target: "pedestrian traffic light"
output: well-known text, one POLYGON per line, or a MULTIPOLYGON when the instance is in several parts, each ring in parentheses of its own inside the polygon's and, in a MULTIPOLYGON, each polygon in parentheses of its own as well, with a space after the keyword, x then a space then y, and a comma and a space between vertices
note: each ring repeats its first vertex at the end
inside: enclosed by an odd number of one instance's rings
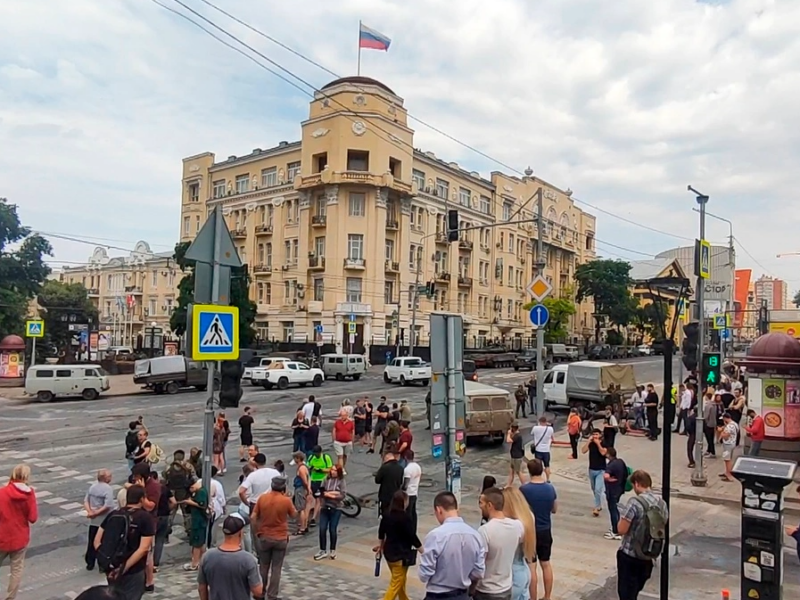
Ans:
POLYGON ((698 347, 700 342, 699 337, 699 322, 691 322, 683 326, 684 336, 681 348, 682 352, 682 361, 685 368, 690 371, 695 371, 697 367, 697 355, 698 347))
POLYGON ((449 242, 455 242, 459 240, 459 218, 458 211, 454 209, 449 209, 447 215, 447 233, 449 242))
POLYGON ((425 293, 428 298, 430 298, 434 297, 435 293, 435 282, 431 281, 426 283, 425 288, 425 293))
POLYGON ((720 382, 721 374, 721 357, 720 353, 704 352, 702 359, 702 367, 701 374, 703 385, 704 387, 715 386, 720 382))
POLYGON ((230 361, 222 361, 220 369, 220 381, 219 402, 220 408, 238 408, 243 392, 241 385, 241 379, 244 371, 243 362, 236 360, 230 361))

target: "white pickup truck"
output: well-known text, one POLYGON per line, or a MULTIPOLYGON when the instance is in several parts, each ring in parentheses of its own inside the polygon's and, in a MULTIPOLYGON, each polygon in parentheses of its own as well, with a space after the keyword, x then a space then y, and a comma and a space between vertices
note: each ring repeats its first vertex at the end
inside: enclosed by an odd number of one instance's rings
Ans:
POLYGON ((256 369, 260 369, 260 375, 262 379, 265 378, 263 374, 266 368, 272 364, 278 362, 286 362, 292 360, 287 357, 277 357, 271 356, 269 357, 257 357, 253 359, 247 364, 245 366, 242 380, 251 382, 252 385, 259 385, 263 384, 263 381, 257 381, 253 374, 256 369))
POLYGON ((402 386, 415 382, 420 382, 423 386, 427 386, 431 377, 431 366, 418 357, 402 357, 393 359, 385 368, 383 374, 384 382, 389 383, 399 382, 402 386))
POLYGON ((252 380, 255 384, 261 384, 267 391, 274 387, 283 390, 294 384, 303 387, 310 385, 317 387, 321 386, 325 378, 322 369, 308 367, 305 363, 293 361, 274 362, 268 367, 258 367, 253 369, 252 380))

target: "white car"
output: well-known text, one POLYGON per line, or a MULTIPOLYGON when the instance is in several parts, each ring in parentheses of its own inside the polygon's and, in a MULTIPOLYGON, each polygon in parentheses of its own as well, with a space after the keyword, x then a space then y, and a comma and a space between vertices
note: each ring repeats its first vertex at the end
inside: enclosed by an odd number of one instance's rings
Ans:
POLYGON ((308 367, 305 363, 294 361, 274 362, 268 368, 255 368, 253 374, 253 381, 262 384, 265 389, 269 390, 275 387, 282 390, 287 388, 291 385, 296 385, 303 387, 309 384, 319 388, 324 381, 324 373, 321 369, 308 367), (262 371, 265 376, 261 377, 262 371))
MULTIPOLYGON (((291 361, 291 358, 281 357, 260 357, 253 359, 245 366, 242 378, 243 381, 250 381, 252 385, 261 385, 263 382, 256 380, 253 375, 254 371, 258 369, 264 370, 272 364, 276 362, 284 362, 291 361)), ((261 371, 260 374, 261 378, 264 379, 265 377, 261 371)))
POLYGON ((652 348, 648 345, 644 344, 639 346, 638 346, 637 350, 639 355, 642 356, 650 356, 652 353, 652 348))
POLYGON ((431 366, 418 357, 403 357, 393 359, 385 368, 383 374, 384 383, 391 383, 398 382, 404 386, 410 383, 419 382, 424 386, 428 385, 431 375, 431 366))

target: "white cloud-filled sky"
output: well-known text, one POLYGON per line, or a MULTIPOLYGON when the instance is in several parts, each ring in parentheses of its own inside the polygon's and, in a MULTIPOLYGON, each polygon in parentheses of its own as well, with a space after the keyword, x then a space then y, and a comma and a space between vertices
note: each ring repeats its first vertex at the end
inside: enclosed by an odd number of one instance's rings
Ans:
MULTIPOLYGON (((800 256, 777 259, 776 253, 800 251, 800 208, 792 180, 800 157, 800 5, 797 0, 615 0, 460 0, 305 0, 299 3, 243 0, 213 0, 217 5, 338 74, 355 74, 358 19, 392 38, 390 52, 363 51, 361 73, 382 80, 403 97, 411 114, 519 171, 530 165, 538 176, 574 193, 598 219, 598 239, 636 252, 599 244, 601 255, 635 260, 690 241, 698 235, 698 219, 687 183, 711 196, 708 211, 733 221, 738 266, 788 279, 792 293, 800 286, 800 256)), ((208 150, 222 157, 299 138, 299 122, 307 116, 308 96, 220 43, 190 23, 149 0, 3 0, 0 13, 0 194, 20 206, 24 222, 39 231, 101 240, 125 250, 143 238, 157 251, 172 249, 179 230, 181 158, 208 150)), ((231 20, 199 0, 179 0, 318 88, 334 77, 231 20)), ((416 146, 485 174, 506 168, 414 122, 416 146)), ((57 261, 85 261, 94 246, 53 238, 57 261)), ((709 217, 707 238, 725 244, 729 225, 709 217)), ((191 17, 175 0, 157 1, 191 17)))

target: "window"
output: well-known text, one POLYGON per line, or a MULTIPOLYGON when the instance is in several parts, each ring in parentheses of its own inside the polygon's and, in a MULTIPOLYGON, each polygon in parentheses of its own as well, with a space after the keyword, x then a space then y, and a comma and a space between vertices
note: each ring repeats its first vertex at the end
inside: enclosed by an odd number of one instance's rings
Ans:
POLYGON ((115 289, 112 283, 113 279, 112 275, 107 275, 107 287, 110 291, 111 290, 115 289))
POLYGON ((297 161, 295 162, 287 163, 287 183, 293 183, 296 176, 300 175, 301 169, 301 162, 297 161))
POLYGON ((200 216, 198 215, 199 216, 195 216, 195 233, 197 233, 200 231, 201 225, 200 216))
POLYGON ((152 287, 157 287, 158 285, 158 270, 154 270, 151 274, 151 283, 152 287))
POLYGON ((267 243, 265 246, 265 251, 264 262, 263 264, 267 267, 271 269, 272 263, 272 243, 267 243))
POLYGON ((223 178, 222 180, 217 180, 213 182, 213 198, 219 198, 224 197, 226 193, 226 182, 223 178))
POLYGON ((165 301, 166 313, 167 315, 171 315, 173 310, 173 299, 168 297, 165 301))
POLYGON ((351 192, 349 195, 349 207, 348 212, 350 217, 361 217, 365 216, 365 211, 366 197, 365 193, 361 193, 351 192))
POLYGON ((281 323, 283 338, 283 342, 290 342, 293 340, 294 332, 294 322, 288 321, 290 322, 283 322, 281 323))
POLYGON ((394 304, 394 281, 386 281, 384 285, 384 300, 385 304, 394 304))
POLYGON ((315 238, 314 248, 315 248, 314 252, 317 257, 325 257, 325 246, 326 238, 323 236, 315 238))
POLYGON ((585 250, 590 251, 594 249, 594 236, 591 234, 587 234, 586 237, 585 250))
POLYGON ((512 203, 508 202, 504 202, 503 207, 503 212, 502 216, 503 220, 507 221, 511 220, 512 212, 512 203))
POLYGON ((291 240, 286 240, 284 243, 284 265, 291 265, 291 240))
POLYGON ((258 304, 262 304, 264 299, 264 284, 262 283, 258 283, 257 286, 257 302, 258 304))
POLYGON ((416 271, 417 267, 421 265, 422 261, 422 246, 414 244, 411 244, 409 248, 409 254, 408 258, 409 262, 409 266, 412 271, 416 271))
POLYGON ((362 300, 362 278, 352 278, 348 277, 346 280, 346 302, 360 303, 362 300))
POLYGON ((395 246, 393 240, 388 240, 388 238, 385 242, 385 260, 389 261, 393 261, 394 255, 394 250, 395 246))
POLYGON ((265 295, 264 302, 267 304, 272 304, 272 302, 271 283, 266 283, 264 284, 265 288, 265 295))
POLYGON ((184 235, 188 235, 190 232, 190 218, 191 217, 187 216, 183 218, 183 231, 184 235))
POLYGON ((285 280, 284 283, 284 304, 292 304, 296 303, 297 280, 285 280))
POLYGON ((191 202, 199 202, 199 183, 193 183, 189 185, 189 198, 191 202))
POLYGON ((258 244, 257 251, 257 255, 256 259, 258 264, 262 265, 265 264, 265 248, 264 244, 258 244))
POLYGON ((58 369, 60 370, 56 370, 55 375, 57 377, 63 377, 67 378, 71 377, 72 373, 73 372, 69 369, 58 369))
POLYGON ((324 278, 315 278, 313 281, 313 297, 314 301, 323 301, 324 293, 324 278))
POLYGON ((435 187, 437 197, 448 198, 449 194, 449 183, 441 179, 436 178, 436 185, 435 187))
POLYGON ((238 254, 240 259, 242 263, 247 263, 247 256, 246 247, 243 245, 238 248, 238 254))
POLYGON ((419 297, 415 290, 415 286, 411 284, 408 288, 408 293, 407 306, 410 311, 412 307, 412 301, 415 301, 416 307, 419 308, 419 297))
POLYGON ((480 235, 481 239, 481 245, 484 247, 488 248, 490 245, 490 231, 487 229, 483 229, 485 230, 482 230, 480 235))
POLYGON ((347 171, 360 171, 364 172, 369 171, 369 152, 357 150, 348 150, 347 157, 347 171))
POLYGON ((364 259, 364 236, 360 234, 348 234, 348 240, 347 257, 350 259, 364 259))
POLYGON ((421 171, 414 169, 412 172, 412 182, 418 190, 424 190, 425 186, 425 173, 421 171))
POLYGON ((323 194, 318 196, 315 200, 314 205, 314 215, 321 216, 325 216, 327 212, 327 201, 326 196, 323 194))
POLYGON ((312 157, 312 165, 313 173, 319 173, 323 171, 327 168, 328 164, 327 152, 323 153, 317 154, 312 157))
POLYGON ((105 310, 104 314, 106 315, 110 315, 112 310, 112 303, 110 300, 106 300, 105 303, 105 310))
POLYGON ((565 373, 564 371, 560 371, 556 373, 556 383, 559 384, 563 384, 565 379, 565 373))
POLYGON ((463 206, 469 207, 471 204, 470 200, 471 198, 471 194, 470 190, 462 187, 459 190, 459 203, 463 206))
POLYGON ((436 273, 445 272, 447 271, 448 261, 448 253, 445 251, 436 251, 434 255, 435 271, 436 273))
POLYGON ((271 205, 267 207, 267 220, 266 225, 271 227, 273 225, 274 213, 274 206, 271 205))
POLYGON ((278 181, 277 176, 277 167, 270 167, 272 168, 263 169, 261 172, 261 186, 267 188, 276 186, 278 181))
POLYGON ((491 214, 491 202, 489 197, 481 195, 480 200, 479 209, 481 213, 486 214, 491 214))
POLYGON ((513 253, 515 250, 515 237, 513 234, 509 234, 508 239, 508 251, 513 253))
POLYGON ((424 210, 422 207, 412 206, 410 214, 410 228, 418 230, 424 230, 424 210))
POLYGON ((389 157, 389 171, 393 177, 398 179, 402 179, 402 161, 393 157, 389 157))
POLYGON ((249 191, 250 183, 249 174, 237 176, 235 180, 236 192, 237 194, 242 193, 249 191))
POLYGON ((155 298, 152 298, 148 299, 148 314, 149 316, 153 316, 157 314, 157 302, 155 298))

